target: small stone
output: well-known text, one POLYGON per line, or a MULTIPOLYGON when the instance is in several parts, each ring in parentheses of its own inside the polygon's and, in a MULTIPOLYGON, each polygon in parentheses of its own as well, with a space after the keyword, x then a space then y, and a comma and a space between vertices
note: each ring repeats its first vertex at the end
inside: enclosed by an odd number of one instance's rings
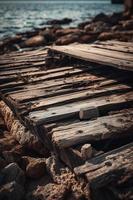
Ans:
POLYGON ((79 114, 79 118, 82 120, 84 120, 96 118, 99 116, 99 112, 97 108, 93 106, 91 107, 81 108, 79 114))

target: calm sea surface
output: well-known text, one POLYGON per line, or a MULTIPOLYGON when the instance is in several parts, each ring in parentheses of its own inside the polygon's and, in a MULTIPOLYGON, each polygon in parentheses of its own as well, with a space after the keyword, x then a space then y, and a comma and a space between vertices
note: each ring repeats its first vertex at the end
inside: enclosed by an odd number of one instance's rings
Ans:
POLYGON ((18 32, 22 32, 36 28, 43 27, 45 22, 48 20, 53 19, 61 19, 66 17, 74 19, 73 20, 73 22, 69 25, 74 26, 83 21, 91 18, 97 14, 101 12, 110 13, 120 11, 123 9, 122 5, 112 5, 111 6, 110 1, 77 1, 58 1, 54 0, 56 1, 33 1, 27 2, 29 1, 15 2, 1 2, 0 0, 0 38, 6 37, 12 35, 13 35, 18 32))

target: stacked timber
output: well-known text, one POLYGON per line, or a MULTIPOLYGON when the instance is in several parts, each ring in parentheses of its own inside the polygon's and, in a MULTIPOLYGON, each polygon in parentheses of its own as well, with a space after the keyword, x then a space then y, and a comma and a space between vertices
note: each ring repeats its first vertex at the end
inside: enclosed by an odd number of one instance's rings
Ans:
MULTIPOLYGON (((132 167, 133 161, 132 157, 133 125, 133 61, 132 57, 133 49, 131 44, 113 41, 109 42, 98 42, 92 45, 79 45, 56 47, 51 47, 48 55, 46 49, 41 49, 18 53, 12 53, 1 56, 0 71, 0 91, 2 99, 1 108, 1 112, 7 125, 11 130, 12 135, 18 143, 33 151, 46 159, 46 161, 38 161, 43 165, 45 163, 48 173, 56 184, 65 186, 57 188, 62 192, 62 199, 70 199, 70 196, 66 198, 68 192, 72 195, 71 199, 78 199, 82 198, 87 199, 91 198, 95 200, 100 195, 101 199, 122 199, 126 198, 131 199, 132 194, 130 191, 132 187, 132 167), (102 190, 105 190, 105 196, 103 196, 102 190), (121 189, 126 185, 124 192, 121 189), (60 164, 57 163, 60 158, 60 164), (68 188, 68 181, 70 183, 68 188)), ((35 199, 38 189, 34 194, 30 194, 29 199, 35 199)), ((26 169, 29 176, 34 176, 28 171, 29 164, 26 169)), ((27 162, 27 158, 23 157, 23 161, 27 162)), ((52 185, 54 193, 56 187, 52 185)), ((43 199, 45 197, 43 192, 43 199)))

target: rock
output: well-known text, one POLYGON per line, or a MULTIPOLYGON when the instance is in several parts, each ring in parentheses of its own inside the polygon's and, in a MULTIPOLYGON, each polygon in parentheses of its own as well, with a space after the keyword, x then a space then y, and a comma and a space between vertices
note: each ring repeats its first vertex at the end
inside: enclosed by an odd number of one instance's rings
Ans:
POLYGON ((76 34, 80 34, 81 32, 79 29, 75 28, 69 28, 65 29, 58 29, 55 33, 56 37, 58 37, 66 35, 75 33, 76 34))
POLYGON ((0 192, 0 199, 3 200, 23 200, 25 193, 23 187, 14 181, 9 183, 8 183, 2 186, 1 185, 0 192))
POLYGON ((98 36, 98 40, 103 40, 101 41, 109 40, 113 39, 114 35, 113 37, 113 33, 105 32, 102 33, 98 36))
POLYGON ((115 32, 109 32, 111 33, 107 32, 108 33, 105 32, 101 33, 98 38, 100 40, 104 40, 117 39, 117 40, 126 42, 133 41, 133 31, 117 31, 115 32))
POLYGON ((124 30, 123 26, 119 24, 117 25, 112 26, 111 31, 120 31, 124 30))
POLYGON ((20 35, 16 35, 16 36, 8 38, 9 39, 5 39, 4 44, 5 45, 9 45, 21 42, 22 40, 22 36, 20 35))
POLYGON ((55 36, 53 32, 53 29, 50 29, 48 28, 44 30, 39 32, 39 35, 41 35, 45 37, 46 44, 47 43, 54 42, 55 40, 55 36))
POLYGON ((84 27, 85 32, 87 32, 87 33, 91 31, 95 32, 96 33, 100 33, 104 31, 108 31, 110 28, 109 24, 102 21, 97 21, 99 22, 94 22, 84 27))
POLYGON ((33 191, 34 189, 34 191, 38 188, 39 184, 40 186, 43 185, 44 186, 50 183, 52 183, 52 181, 49 175, 47 174, 44 175, 44 176, 37 179, 32 179, 28 178, 26 182, 26 189, 28 192, 29 193, 33 191))
POLYGON ((67 45, 78 41, 79 37, 80 36, 73 34, 69 34, 71 35, 67 35, 60 38, 56 40, 55 44, 58 45, 67 45))
POLYGON ((5 184, 9 182, 15 181, 17 183, 21 185, 24 185, 25 181, 25 176, 23 171, 16 163, 12 163, 8 165, 4 168, 3 168, 1 172, 4 178, 3 180, 3 184, 5 184))
POLYGON ((93 18, 93 20, 91 21, 96 22, 100 21, 108 23, 109 22, 109 18, 106 14, 102 13, 101 13, 97 15, 93 18))
POLYGON ((23 45, 27 47, 32 47, 41 46, 45 44, 46 44, 46 42, 44 36, 40 35, 38 35, 33 37, 32 37, 26 40, 23 44, 23 45))
POLYGON ((79 42, 82 43, 87 43, 95 41, 97 37, 96 35, 88 35, 90 34, 86 35, 88 34, 84 35, 79 38, 79 42))
POLYGON ((93 23, 90 21, 86 21, 81 23, 77 26, 79 27, 77 28, 84 29, 85 26, 91 24, 89 23, 93 23))
POLYGON ((7 163, 6 162, 1 156, 0 158, 0 170, 5 167, 7 163))
POLYGON ((66 186, 62 185, 55 184, 49 183, 51 184, 47 184, 46 186, 38 186, 38 188, 33 192, 29 194, 28 193, 27 200, 46 200, 44 199, 49 200, 64 200, 68 192, 68 190, 66 186))
POLYGON ((3 151, 7 150, 11 150, 12 147, 19 143, 19 144, 25 148, 30 150, 31 152, 32 150, 42 155, 48 155, 48 150, 45 148, 44 147, 40 141, 37 136, 34 135, 21 124, 20 121, 15 118, 12 111, 11 110, 2 100, 0 103, 0 105, 1 113, 7 126, 9 131, 10 131, 11 136, 7 136, 9 137, 9 145, 6 144, 8 144, 7 141, 8 141, 7 138, 3 140, 0 139, 0 152, 3 151), (10 142, 12 141, 12 143, 10 142), (11 143, 11 146, 10 144, 11 143))
POLYGON ((36 179, 41 177, 45 175, 46 171, 46 167, 45 160, 44 158, 34 158, 25 156, 22 158, 24 163, 25 163, 26 169, 26 175, 31 178, 36 179))
POLYGON ((9 151, 3 151, 3 153, 2 154, 8 164, 9 163, 13 162, 20 163, 21 161, 21 157, 24 153, 24 149, 21 145, 17 145, 9 151))
POLYGON ((122 25, 125 30, 133 30, 133 20, 126 20, 128 21, 124 21, 123 20, 122 25))
POLYGON ((122 13, 113 13, 113 14, 109 16, 109 18, 110 24, 115 25, 117 25, 119 21, 121 21, 123 18, 122 13))
POLYGON ((73 20, 69 18, 65 18, 60 20, 58 19, 56 19, 48 21, 47 22, 46 24, 49 25, 66 25, 71 23, 72 21, 73 20))
POLYGON ((0 141, 0 152, 2 155, 2 152, 7 150, 7 151, 12 149, 17 143, 15 139, 11 136, 9 134, 9 136, 5 138, 1 138, 0 141))
POLYGON ((64 173, 65 169, 66 170, 63 164, 64 163, 61 163, 57 157, 53 155, 47 159, 46 160, 46 166, 48 173, 51 177, 55 183, 60 183, 60 181, 62 173, 64 173))

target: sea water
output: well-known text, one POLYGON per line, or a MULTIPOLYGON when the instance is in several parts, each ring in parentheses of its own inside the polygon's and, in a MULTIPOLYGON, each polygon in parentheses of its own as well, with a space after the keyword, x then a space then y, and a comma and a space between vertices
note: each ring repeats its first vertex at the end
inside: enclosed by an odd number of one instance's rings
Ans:
POLYGON ((103 12, 107 14, 112 14, 110 13, 122 11, 123 7, 122 5, 112 5, 109 0, 107 1, 89 1, 91 0, 81 1, 76 0, 74 1, 69 0, 51 1, 44 1, 46 0, 40 1, 25 1, 17 0, 15 1, 0 1, 0 38, 7 37, 15 34, 18 33, 30 30, 34 28, 39 28, 44 27, 46 22, 49 20, 54 19, 70 18, 74 21, 68 26, 77 26, 80 22, 91 19, 91 18, 99 13, 103 12))

